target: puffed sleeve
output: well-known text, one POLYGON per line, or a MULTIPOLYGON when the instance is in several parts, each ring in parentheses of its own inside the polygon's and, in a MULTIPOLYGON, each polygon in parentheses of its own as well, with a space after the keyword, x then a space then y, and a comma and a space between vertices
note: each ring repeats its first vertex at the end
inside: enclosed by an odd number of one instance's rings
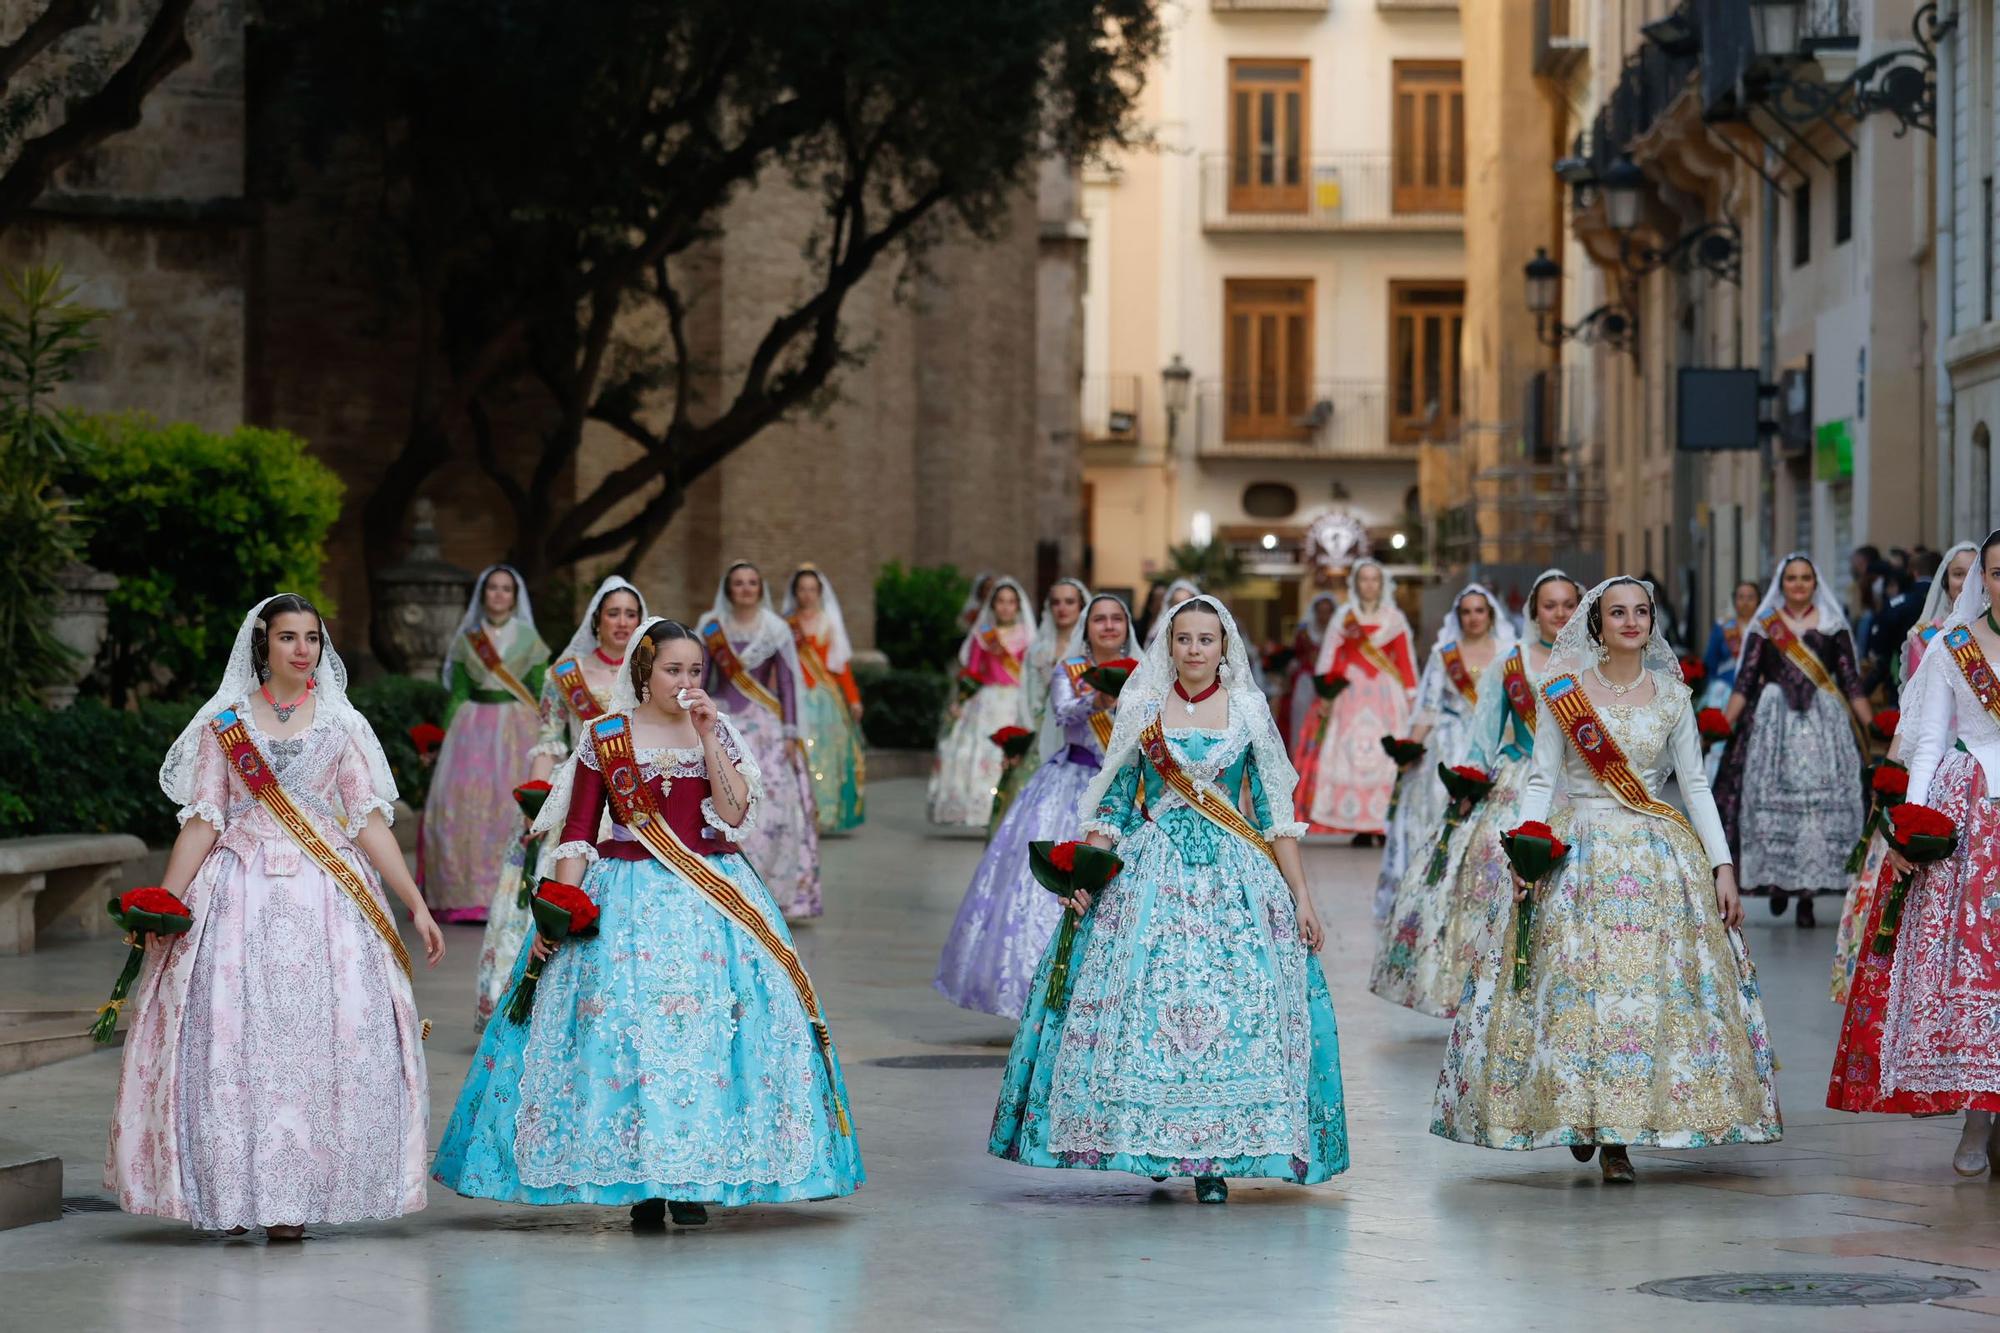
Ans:
POLYGON ((1138 807, 1138 785, 1140 781, 1140 761, 1135 755, 1120 768, 1094 810, 1086 813, 1081 825, 1082 834, 1101 833, 1119 841, 1144 821, 1138 807))
POLYGON ((1907 740, 1909 782, 1906 801, 1916 804, 1928 804, 1929 789, 1942 758, 1953 742, 1955 699, 1950 680, 1942 674, 1948 669, 1956 669, 1947 650, 1926 651, 1910 687, 1906 687, 1905 698, 1909 697, 1917 680, 1924 683, 1918 699, 1918 716, 1912 717, 1906 712, 1898 724, 1898 741, 1907 740))
POLYGON ((1068 667, 1058 663, 1049 676, 1049 708, 1057 723, 1065 727, 1081 725, 1087 722, 1091 715, 1099 711, 1096 691, 1083 687, 1072 681, 1068 667))
POLYGON ((1534 751, 1523 790, 1518 818, 1520 822, 1546 822, 1552 801, 1552 797, 1566 757, 1567 739, 1549 708, 1545 704, 1538 708, 1534 751))
POLYGON ((349 835, 358 834, 366 825, 371 813, 380 811, 385 827, 394 823, 394 805, 376 793, 373 774, 358 741, 350 737, 342 752, 335 771, 335 785, 349 835))
POLYGON ((191 818, 201 818, 210 823, 219 833, 226 830, 226 813, 231 802, 229 768, 222 747, 211 734, 203 737, 196 750, 193 797, 178 812, 178 822, 183 825, 191 818))
POLYGON ((1674 766, 1690 819, 1714 869, 1734 862, 1707 777, 1691 698, 1683 697, 1674 726, 1671 744, 1674 766))
POLYGON ((570 800, 558 844, 552 854, 554 861, 578 857, 588 862, 597 860, 596 840, 606 804, 605 792, 601 772, 594 766, 595 753, 587 737, 579 745, 578 759, 574 767, 570 800))
POLYGON ((543 661, 533 667, 521 680, 530 694, 539 697, 545 691, 549 677, 549 662, 543 661))

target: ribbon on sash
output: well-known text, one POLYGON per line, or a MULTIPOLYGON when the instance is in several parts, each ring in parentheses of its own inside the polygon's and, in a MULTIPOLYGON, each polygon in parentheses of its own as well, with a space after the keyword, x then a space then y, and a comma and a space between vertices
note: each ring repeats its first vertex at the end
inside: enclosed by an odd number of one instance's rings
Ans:
POLYGON ((792 945, 774 929, 741 889, 702 855, 687 847, 657 810, 651 791, 640 773, 628 718, 613 714, 592 723, 591 734, 608 797, 617 816, 663 867, 689 881, 715 908, 750 934, 785 971, 812 1027, 821 1054, 841 1133, 851 1136, 851 1127, 836 1076, 830 1035, 812 983, 792 945))
POLYGON ((589 687, 580 663, 575 657, 564 657, 551 668, 551 674, 555 679, 565 702, 580 723, 587 723, 602 715, 605 710, 589 687))
POLYGON ((1866 736, 1849 702, 1818 657, 1791 631, 1778 610, 1774 609, 1759 621, 1771 642, 1818 688, 1828 693, 1840 706, 1847 718, 1856 741, 1858 751, 1865 761, 1870 750, 1866 736))
POLYGON ((782 704, 745 666, 731 644, 719 620, 710 620, 702 629, 703 642, 710 657, 726 678, 750 701, 766 708, 775 715, 782 716, 782 704))
POLYGON ((532 709, 539 709, 539 702, 527 689, 521 680, 511 672, 497 648, 482 628, 476 626, 465 635, 475 655, 488 672, 512 696, 532 709))
MULTIPOLYGON (((1167 741, 1161 720, 1157 714, 1140 734, 1139 749, 1170 788, 1182 797, 1188 806, 1217 825, 1243 839, 1277 865, 1276 853, 1271 843, 1246 819, 1233 801, 1212 787, 1198 787, 1173 754, 1167 741)), ((1139 786, 1140 801, 1144 800, 1144 781, 1139 786)))
MULTIPOLYGON (((1102 749, 1108 753, 1114 722, 1112 710, 1094 711, 1089 718, 1089 724, 1102 749)), ((1082 676, 1092 665, 1088 659, 1080 657, 1065 661, 1063 665, 1073 688, 1080 691, 1089 688, 1081 683, 1082 676)))
POLYGON ((1635 812, 1671 820, 1691 834, 1695 833, 1688 819, 1675 808, 1654 798, 1636 773, 1602 721, 1574 674, 1565 673, 1548 681, 1541 691, 1555 720, 1596 777, 1618 802, 1635 812))
POLYGON ((1351 610, 1343 624, 1341 632, 1344 640, 1353 646, 1367 664, 1379 673, 1386 673, 1401 678, 1401 674, 1393 661, 1380 646, 1377 646, 1351 610), (1358 632, 1352 637, 1346 633, 1349 626, 1358 632))
POLYGON ((1464 661, 1460 649, 1453 643, 1439 649, 1440 662, 1448 678, 1468 704, 1477 704, 1477 686, 1464 661))
POLYGON ((1526 673, 1523 650, 1517 644, 1503 663, 1501 676, 1504 694, 1516 717, 1531 738, 1536 727, 1537 707, 1535 690, 1526 673))
POLYGON ((1989 662, 1968 626, 1958 625, 1945 634, 1945 644, 1975 698, 1995 721, 2000 723, 2000 681, 1996 679, 1989 662))
POLYGON ((988 654, 996 659, 1006 671, 1013 675, 1018 681, 1022 672, 1022 659, 1014 654, 1007 646, 998 628, 990 628, 981 635, 979 641, 988 654))
POLYGON ((268 810, 293 841, 336 882, 387 946, 399 967, 413 982, 413 967, 409 954, 393 923, 354 867, 338 855, 291 798, 252 740, 246 724, 234 709, 223 710, 210 723, 231 769, 241 778, 254 798, 268 810))

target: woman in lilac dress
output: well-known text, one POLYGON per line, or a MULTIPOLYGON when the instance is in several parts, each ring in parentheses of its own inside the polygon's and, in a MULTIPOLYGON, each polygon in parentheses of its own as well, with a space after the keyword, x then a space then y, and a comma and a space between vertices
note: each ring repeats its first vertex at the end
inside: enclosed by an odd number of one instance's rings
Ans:
POLYGON ((765 582, 755 565, 741 560, 728 566, 701 629, 707 661, 707 692, 730 717, 764 776, 765 794, 753 826, 741 826, 743 852, 763 878, 788 921, 816 918, 822 912, 820 866, 815 802, 800 729, 804 682, 791 626, 773 610, 765 582))
POLYGON ((1034 879, 1028 864, 1029 842, 1065 839, 1074 832, 1078 802, 1102 765, 1103 736, 1108 736, 1116 702, 1081 683, 1078 676, 1091 665, 1139 655, 1128 606, 1120 598, 1102 593, 1090 600, 1071 634, 1063 659, 1053 666, 1048 692, 1050 722, 1060 728, 1060 745, 1029 780, 998 827, 969 886, 942 955, 934 987, 959 1006, 1016 1020, 1021 1016, 1037 967, 1061 917, 1061 904, 1034 879))

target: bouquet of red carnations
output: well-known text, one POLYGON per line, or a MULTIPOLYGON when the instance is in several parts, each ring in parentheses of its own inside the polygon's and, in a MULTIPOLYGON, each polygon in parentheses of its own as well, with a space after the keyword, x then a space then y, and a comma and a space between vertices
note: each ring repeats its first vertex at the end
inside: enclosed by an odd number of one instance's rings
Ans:
POLYGON ((1035 733, 1027 728, 1016 726, 1008 726, 1000 729, 990 735, 989 739, 1002 750, 1006 759, 1010 761, 1018 760, 1026 754, 1035 737, 1035 733))
MULTIPOLYGON (((537 934, 554 946, 569 937, 588 937, 596 934, 599 927, 599 907, 582 888, 550 879, 543 879, 529 903, 537 934)), ((507 1018, 518 1025, 528 1021, 540 975, 541 962, 531 957, 508 1005, 507 1018)))
POLYGON ((411 726, 407 733, 421 761, 428 762, 432 757, 445 736, 443 729, 433 723, 423 722, 411 726))
POLYGON ((1697 687, 1706 679, 1707 673, 1705 666, 1701 661, 1691 658, 1680 658, 1679 664, 1683 680, 1691 688, 1697 687))
MULTIPOLYGON (((1960 831, 1950 818, 1934 808, 1906 800, 1889 812, 1887 840, 1901 855, 1915 866, 1926 866, 1951 856, 1957 849, 1960 831)), ((1883 902, 1878 927, 1872 942, 1872 951, 1879 955, 1889 955, 1894 949, 1907 893, 1916 871, 1898 877, 1883 902)))
POLYGON ((1868 843, 1873 835, 1881 826, 1885 813, 1901 805, 1906 798, 1909 780, 1907 768, 1898 761, 1885 759, 1870 768, 1871 807, 1860 834, 1843 868, 1850 875, 1857 874, 1864 868, 1868 843))
MULTIPOLYGON (((1123 869, 1123 861, 1111 851, 1080 841, 1036 841, 1029 844, 1030 870, 1042 887, 1062 898, 1072 897, 1080 889, 1096 894, 1123 869)), ((1071 955, 1080 918, 1075 909, 1066 909, 1055 944, 1045 1003, 1050 1010, 1066 1008, 1070 987, 1071 955)))
POLYGON ((1438 764, 1438 776, 1446 788, 1450 799, 1444 813, 1444 820, 1426 869, 1424 882, 1427 887, 1434 887, 1441 881, 1447 865, 1449 840, 1473 808, 1489 794, 1494 784, 1492 773, 1467 765, 1449 766, 1438 764))
POLYGON ((1379 742, 1383 751, 1396 765, 1399 771, 1409 769, 1423 758, 1425 751, 1424 742, 1384 735, 1379 742))
POLYGON ((1894 740, 1900 721, 1900 710, 1893 708, 1888 708, 1875 713, 1870 723, 1871 729, 1878 738, 1884 741, 1894 740))
POLYGON ((1696 724, 1704 753, 1720 742, 1728 740, 1732 734, 1732 729, 1723 710, 1715 708, 1703 708, 1697 712, 1696 724))
POLYGON ((123 1003, 140 969, 147 935, 171 936, 184 933, 192 927, 192 910, 175 895, 157 886, 134 888, 107 903, 108 914, 126 933, 130 947, 126 961, 114 985, 109 1001, 98 1009, 91 1033, 94 1043, 107 1043, 114 1034, 123 1003))
POLYGON ((532 833, 533 826, 547 800, 551 790, 551 784, 541 780, 533 780, 516 786, 513 790, 514 799, 525 817, 527 830, 522 837, 524 850, 523 873, 517 893, 517 906, 528 907, 530 899, 529 887, 533 880, 542 839, 532 833))
POLYGON ((983 686, 983 682, 975 675, 968 671, 961 671, 956 678, 955 684, 957 701, 962 704, 970 700, 983 686))
POLYGON ((1318 699, 1330 705, 1348 686, 1349 680, 1343 675, 1331 670, 1324 675, 1313 677, 1313 688, 1318 699))
MULTIPOLYGON (((1545 822, 1529 821, 1501 834, 1503 848, 1516 875, 1532 886, 1546 878, 1568 854, 1569 849, 1545 822)), ((1516 991, 1525 987, 1530 977, 1530 944, 1535 905, 1532 888, 1517 904, 1512 986, 1516 991)))
POLYGON ((1118 697, 1127 682, 1140 665, 1135 659, 1120 658, 1089 667, 1080 674, 1080 681, 1090 688, 1113 698, 1118 697))

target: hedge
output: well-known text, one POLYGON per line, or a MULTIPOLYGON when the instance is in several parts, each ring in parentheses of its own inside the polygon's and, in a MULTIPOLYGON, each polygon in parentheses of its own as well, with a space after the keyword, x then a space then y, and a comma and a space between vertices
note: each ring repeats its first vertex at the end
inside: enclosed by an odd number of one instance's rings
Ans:
POLYGON ((942 721, 950 702, 951 676, 937 671, 856 668, 856 680, 864 705, 862 726, 869 745, 877 748, 929 750, 935 746, 942 721))
POLYGON ((952 665, 965 631, 957 616, 970 588, 970 580, 951 565, 906 567, 892 560, 879 570, 874 586, 876 646, 895 667, 905 669, 945 669, 952 665))

